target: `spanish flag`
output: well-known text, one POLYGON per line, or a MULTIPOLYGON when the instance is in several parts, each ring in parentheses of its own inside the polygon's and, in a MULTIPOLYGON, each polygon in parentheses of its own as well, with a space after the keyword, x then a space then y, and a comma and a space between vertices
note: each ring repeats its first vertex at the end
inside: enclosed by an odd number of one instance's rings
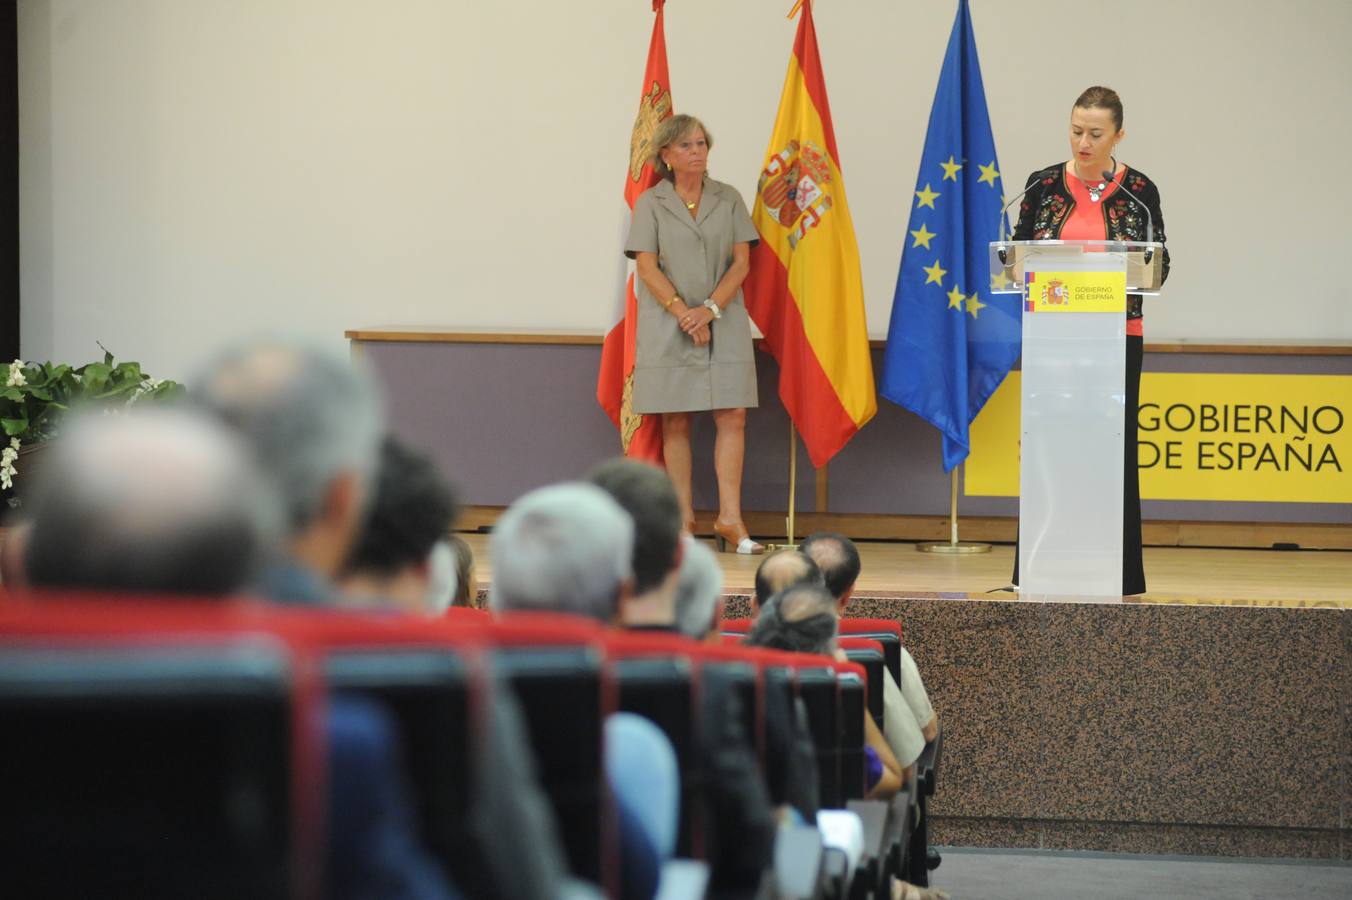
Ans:
MULTIPOLYGON (((660 416, 636 414, 632 408, 633 380, 637 323, 637 300, 634 288, 634 265, 630 262, 620 297, 620 320, 604 338, 597 388, 597 400, 620 432, 623 451, 626 456, 661 463, 663 459, 660 416)), ((661 179, 650 164, 651 140, 660 123, 673 114, 664 33, 663 0, 653 0, 655 18, 637 116, 630 138, 630 159, 624 185, 624 230, 628 229, 633 207, 638 197, 661 179)))
POLYGON ((765 346, 780 366, 779 396, 806 444, 813 466, 823 467, 877 411, 858 249, 847 202, 809 2, 805 0, 771 139, 760 178, 752 218, 763 240, 751 252, 751 270, 743 290, 749 313, 765 337, 765 346))

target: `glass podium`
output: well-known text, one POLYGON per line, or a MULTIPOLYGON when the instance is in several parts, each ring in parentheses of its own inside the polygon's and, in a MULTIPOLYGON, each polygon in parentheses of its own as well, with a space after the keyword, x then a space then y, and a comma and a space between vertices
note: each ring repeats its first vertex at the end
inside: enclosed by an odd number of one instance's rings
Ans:
POLYGON ((1121 597, 1125 387, 1125 315, 1127 294, 1158 294, 1163 245, 1106 241, 1003 241, 990 243, 993 292, 1023 294, 1019 546, 1020 596, 1105 599, 1121 597))

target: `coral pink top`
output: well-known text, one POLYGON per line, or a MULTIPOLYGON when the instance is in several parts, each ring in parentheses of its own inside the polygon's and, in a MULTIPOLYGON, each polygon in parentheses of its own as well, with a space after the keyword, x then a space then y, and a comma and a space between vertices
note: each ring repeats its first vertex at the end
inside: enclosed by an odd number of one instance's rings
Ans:
MULTIPOLYGON (((1106 226, 1101 204, 1119 188, 1119 181, 1110 182, 1102 193, 1098 202, 1094 202, 1084 181, 1067 172, 1064 180, 1069 188, 1075 204, 1059 235, 1061 240, 1106 240, 1106 226)), ((1143 336, 1143 318, 1127 319, 1126 330, 1127 335, 1143 336)))

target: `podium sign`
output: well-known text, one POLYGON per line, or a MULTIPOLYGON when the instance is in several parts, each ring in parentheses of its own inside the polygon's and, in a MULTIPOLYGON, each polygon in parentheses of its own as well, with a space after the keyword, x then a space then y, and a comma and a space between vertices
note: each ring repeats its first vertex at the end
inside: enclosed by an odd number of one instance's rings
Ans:
POLYGON ((1053 241, 992 243, 992 272, 1005 272, 999 291, 1023 291, 1019 566, 1021 595, 1093 598, 1120 598, 1122 587, 1122 522, 1124 443, 1126 294, 1152 268, 1128 257, 1141 247, 1118 243, 1053 241))

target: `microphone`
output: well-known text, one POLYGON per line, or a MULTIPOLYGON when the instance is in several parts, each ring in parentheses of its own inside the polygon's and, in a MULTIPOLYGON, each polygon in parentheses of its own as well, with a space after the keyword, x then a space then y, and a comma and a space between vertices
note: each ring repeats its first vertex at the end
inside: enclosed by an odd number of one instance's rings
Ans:
POLYGON ((1007 222, 1006 213, 1012 205, 1024 196, 1040 180, 1041 176, 1058 167, 1052 166, 1034 172, 1029 184, 1002 207, 999 214, 999 232, 1001 236, 1000 244, 997 248, 997 254, 1000 261, 1004 266, 1008 264, 1007 256, 1008 248, 1005 244, 1005 229, 1007 222))
MULTIPOLYGON (((1153 217, 1147 205, 1139 198, 1126 189, 1122 183, 1115 180, 1115 175, 1110 171, 1106 170, 1101 173, 1106 181, 1114 184, 1145 211, 1147 218, 1146 243, 1153 243, 1153 217)), ((1153 261, 1154 248, 1148 247, 1144 252, 1143 261, 1148 265, 1153 261)))

